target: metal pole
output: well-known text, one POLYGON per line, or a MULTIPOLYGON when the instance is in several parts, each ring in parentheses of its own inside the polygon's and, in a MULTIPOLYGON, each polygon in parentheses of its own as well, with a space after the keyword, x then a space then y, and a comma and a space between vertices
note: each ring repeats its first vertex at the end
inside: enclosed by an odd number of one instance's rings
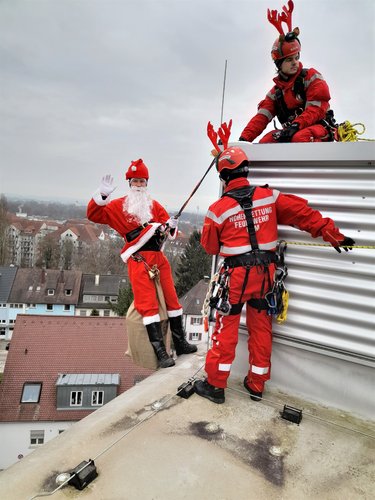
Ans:
MULTIPOLYGON (((227 68, 227 60, 225 60, 224 74, 223 83, 222 98, 221 109, 220 124, 224 123, 223 122, 224 101, 225 95, 226 80, 227 68)), ((211 279, 214 274, 215 274, 217 267, 218 259, 218 255, 214 255, 212 259, 211 275, 211 279)), ((210 340, 212 331, 212 327, 209 323, 208 337, 207 340, 207 349, 209 349, 210 345, 210 340)), ((220 198, 223 193, 223 187, 224 186, 220 185, 219 192, 219 196, 220 198)))
POLYGON ((223 114, 224 104, 225 90, 226 80, 227 64, 227 60, 225 60, 224 76, 223 83, 222 100, 221 109, 220 124, 224 123, 223 122, 223 114))

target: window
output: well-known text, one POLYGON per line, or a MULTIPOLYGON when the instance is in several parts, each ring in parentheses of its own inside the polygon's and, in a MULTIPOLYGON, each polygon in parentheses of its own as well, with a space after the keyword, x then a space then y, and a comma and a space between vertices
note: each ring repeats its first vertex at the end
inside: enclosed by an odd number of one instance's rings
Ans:
POLYGON ((190 322, 191 325, 201 325, 203 323, 203 319, 200 317, 191 317, 190 322))
POLYGON ((46 306, 46 310, 49 311, 53 311, 53 304, 47 304, 46 306))
POLYGON ((30 446, 38 446, 44 444, 44 430, 34 430, 30 431, 30 446))
POLYGON ((72 290, 70 289, 66 289, 65 291, 65 295, 67 296, 71 296, 72 294, 72 290))
POLYGON ((91 405, 94 406, 100 406, 104 404, 104 391, 92 391, 91 405))
POLYGON ((200 341, 202 338, 202 334, 197 332, 191 332, 189 335, 189 340, 196 341, 200 341))
POLYGON ((70 311, 71 306, 66 304, 64 306, 64 311, 70 311))
POLYGON ((21 403, 38 403, 40 399, 42 384, 41 382, 34 382, 28 383, 26 382, 23 387, 23 389, 21 399, 21 403))
POLYGON ((50 288, 47 290, 47 293, 49 296, 53 296, 55 291, 53 290, 55 289, 50 288))
POLYGON ((87 310, 80 310, 79 313, 80 316, 86 316, 87 314, 87 310))
POLYGON ((28 290, 31 291, 33 290, 33 286, 32 285, 28 287, 28 290))
POLYGON ((110 310, 106 309, 103 311, 103 316, 108 317, 110 316, 110 310))
POLYGON ((81 391, 71 391, 70 396, 70 406, 82 406, 82 396, 83 392, 81 391))

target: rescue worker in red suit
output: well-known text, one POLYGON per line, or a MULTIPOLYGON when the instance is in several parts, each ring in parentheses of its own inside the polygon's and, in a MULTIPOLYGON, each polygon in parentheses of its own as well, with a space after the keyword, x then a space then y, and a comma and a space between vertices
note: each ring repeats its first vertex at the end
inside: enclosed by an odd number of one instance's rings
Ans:
POLYGON ((242 306, 246 302, 246 321, 248 332, 249 369, 244 381, 245 388, 249 391, 251 399, 258 401, 262 398, 265 382, 270 379, 272 335, 272 316, 258 305, 272 287, 277 258, 275 253, 278 237, 278 224, 291 225, 309 233, 315 238, 321 236, 339 252, 342 245, 346 251, 355 244, 354 240, 343 235, 330 218, 324 218, 320 212, 309 207, 306 200, 290 194, 283 194, 267 186, 251 188, 247 179, 249 167, 248 157, 240 147, 228 147, 217 157, 217 168, 221 179, 225 186, 224 193, 221 198, 209 207, 204 223, 201 239, 201 243, 206 252, 213 255, 219 255, 224 258, 224 268, 229 274, 229 301, 231 308, 228 316, 217 311, 215 327, 212 337, 212 347, 207 354, 205 368, 207 379, 195 381, 195 390, 197 394, 216 403, 225 403, 225 389, 235 355, 242 306), (252 188, 252 209, 244 208, 232 196, 244 195, 247 200, 252 188), (253 226, 253 233, 255 240, 251 240, 249 226, 253 226), (245 213, 248 209, 251 217, 249 225, 245 213))
POLYGON ((283 127, 283 130, 273 130, 260 139, 259 143, 290 142, 317 142, 333 140, 333 114, 329 106, 330 94, 328 86, 322 75, 315 68, 305 69, 300 61, 300 54, 301 46, 298 38, 299 32, 298 27, 291 31, 291 16, 293 9, 293 1, 288 1, 289 10, 284 6, 281 16, 277 11, 268 12, 268 19, 278 30, 280 34, 272 46, 271 56, 276 65, 278 74, 273 80, 275 84, 259 104, 257 114, 251 119, 242 132, 239 140, 253 142, 276 116, 283 127), (284 34, 282 26, 283 21, 288 25, 289 32, 284 34))
POLYGON ((129 182, 130 190, 127 196, 110 201, 109 196, 114 190, 113 179, 110 175, 104 176, 99 188, 94 194, 88 205, 87 212, 88 219, 96 223, 106 224, 118 232, 125 240, 125 244, 121 252, 121 258, 128 267, 128 273, 134 296, 134 306, 142 317, 151 343, 159 362, 159 366, 163 368, 173 366, 175 361, 167 353, 164 344, 160 320, 158 303, 155 285, 149 274, 149 270, 156 266, 159 272, 160 282, 164 296, 173 340, 177 355, 192 353, 197 351, 197 347, 188 343, 185 338, 182 320, 182 307, 178 300, 169 263, 161 249, 165 236, 166 228, 169 239, 174 239, 177 234, 177 219, 171 218, 161 204, 151 198, 147 190, 149 175, 148 169, 142 159, 132 162, 126 173, 126 178, 129 182))

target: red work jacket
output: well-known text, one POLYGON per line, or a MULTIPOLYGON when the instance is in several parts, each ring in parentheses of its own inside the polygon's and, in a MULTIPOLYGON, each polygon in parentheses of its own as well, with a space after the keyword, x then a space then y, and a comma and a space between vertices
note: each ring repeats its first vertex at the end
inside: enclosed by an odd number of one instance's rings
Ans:
POLYGON ((299 124, 301 129, 308 127, 317 123, 325 117, 329 107, 330 94, 328 86, 320 73, 313 68, 308 69, 304 79, 304 87, 306 95, 305 100, 295 94, 293 89, 296 79, 302 71, 303 67, 299 62, 299 70, 292 78, 286 81, 279 76, 273 78, 275 86, 268 92, 266 96, 258 105, 258 110, 256 115, 252 118, 244 129, 241 135, 246 141, 251 142, 262 133, 272 119, 277 115, 276 100, 275 93, 278 86, 282 91, 286 106, 291 111, 297 108, 303 108, 302 113, 292 121, 299 124))
MULTIPOLYGON (((253 205, 252 214, 259 250, 265 250, 274 251, 276 247, 278 238, 278 224, 291 225, 308 232, 314 237, 322 236, 324 240, 336 246, 345 238, 336 227, 333 220, 329 218, 324 218, 320 212, 309 207, 307 201, 299 197, 289 194, 284 194, 267 186, 256 188, 253 195, 253 205)), ((219 255, 225 257, 242 254, 252 250, 247 229, 247 223, 245 214, 240 205, 232 197, 224 196, 209 207, 204 223, 201 238, 201 244, 208 254, 219 255)), ((229 182, 224 192, 250 185, 246 178, 239 178, 229 182)))

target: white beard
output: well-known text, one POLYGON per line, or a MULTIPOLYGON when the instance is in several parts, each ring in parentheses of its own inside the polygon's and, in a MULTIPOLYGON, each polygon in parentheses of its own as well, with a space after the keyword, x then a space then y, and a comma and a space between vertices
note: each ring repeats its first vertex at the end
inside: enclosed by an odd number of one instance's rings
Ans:
POLYGON ((125 198, 123 205, 123 210, 126 215, 130 215, 135 219, 141 224, 149 221, 152 217, 152 198, 148 193, 146 187, 140 187, 134 186, 130 188, 129 194, 125 198))

